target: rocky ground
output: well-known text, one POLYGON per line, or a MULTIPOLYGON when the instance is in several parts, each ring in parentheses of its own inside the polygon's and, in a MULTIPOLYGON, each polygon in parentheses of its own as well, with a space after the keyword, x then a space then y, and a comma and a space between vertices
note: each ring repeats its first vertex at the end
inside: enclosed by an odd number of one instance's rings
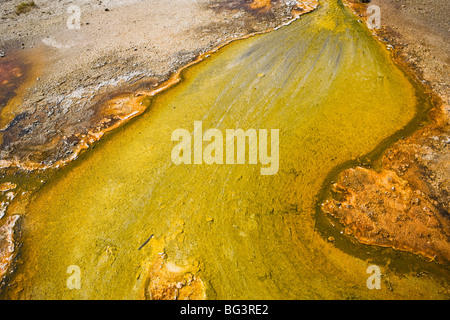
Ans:
POLYGON ((362 4, 358 1, 351 0, 347 2, 360 17, 367 20, 367 7, 376 3, 381 9, 381 30, 374 29, 374 34, 392 50, 395 59, 420 81, 425 84, 433 98, 436 106, 429 114, 429 123, 410 136, 397 142, 383 154, 381 170, 372 170, 361 167, 351 168, 341 173, 331 187, 332 195, 322 206, 324 211, 338 218, 347 228, 347 233, 352 234, 363 243, 392 247, 417 253, 446 265, 450 262, 450 216, 449 212, 450 194, 450 146, 449 106, 450 44, 449 40, 450 30, 449 11, 446 3, 441 1, 375 0, 368 4, 362 4))

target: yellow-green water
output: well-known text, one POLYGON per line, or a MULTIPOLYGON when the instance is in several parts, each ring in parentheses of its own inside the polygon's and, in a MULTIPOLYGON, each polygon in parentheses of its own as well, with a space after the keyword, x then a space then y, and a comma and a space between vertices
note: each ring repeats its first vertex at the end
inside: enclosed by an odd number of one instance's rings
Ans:
POLYGON ((130 299, 139 297, 139 276, 145 262, 154 260, 159 252, 166 252, 168 261, 187 267, 205 282, 207 298, 214 299, 411 298, 435 298, 445 296, 441 278, 399 275, 390 271, 388 265, 380 266, 394 289, 389 291, 385 277, 381 290, 368 290, 366 269, 371 263, 342 251, 326 241, 315 229, 315 207, 318 193, 327 174, 338 165, 368 153, 412 120, 418 107, 417 89, 363 26, 343 7, 332 0, 326 0, 318 10, 279 30, 230 44, 209 58, 185 71, 181 83, 154 98, 145 114, 103 139, 98 145, 62 171, 39 191, 28 207, 23 223, 23 244, 21 258, 16 274, 17 291, 5 293, 20 298, 99 298, 130 299), (178 128, 193 130, 194 121, 203 121, 203 129, 280 129, 280 169, 277 175, 261 176, 259 165, 174 165, 171 161, 171 133, 178 128), (81 290, 68 290, 66 268, 71 265, 78 265, 82 272, 81 290), (152 233, 155 237, 139 251, 141 245, 152 233))

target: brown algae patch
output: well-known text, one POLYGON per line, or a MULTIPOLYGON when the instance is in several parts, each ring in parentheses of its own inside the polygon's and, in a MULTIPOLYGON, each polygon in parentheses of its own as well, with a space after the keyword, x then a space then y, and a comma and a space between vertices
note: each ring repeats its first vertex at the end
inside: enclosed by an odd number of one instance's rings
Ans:
POLYGON ((0 192, 3 192, 15 189, 18 186, 14 183, 10 182, 7 182, 0 184, 0 192))
POLYGON ((168 262, 165 254, 161 252, 153 262, 149 263, 144 269, 148 269, 144 275, 145 279, 143 283, 142 294, 142 298, 148 300, 206 300, 206 291, 204 283, 201 279, 186 268, 180 267, 170 262, 168 262))
POLYGON ((249 8, 252 10, 257 10, 261 12, 266 12, 272 8, 271 0, 254 0, 249 4, 249 8))
POLYGON ((297 17, 305 13, 311 12, 312 11, 318 8, 319 4, 319 0, 307 0, 305 1, 297 1, 296 5, 294 7, 291 12, 294 17, 297 17))
POLYGON ((17 49, 13 48, 8 51, 7 56, 0 59, 0 124, 1 132, 7 131, 9 127, 14 125, 14 118, 22 113, 23 100, 26 94, 26 90, 36 81, 41 71, 43 64, 41 60, 43 52, 37 51, 34 56, 28 56, 17 49))
POLYGON ((0 109, 4 108, 9 100, 16 95, 17 90, 21 84, 25 81, 26 66, 18 61, 17 60, 13 61, 4 58, 0 60, 0 109))

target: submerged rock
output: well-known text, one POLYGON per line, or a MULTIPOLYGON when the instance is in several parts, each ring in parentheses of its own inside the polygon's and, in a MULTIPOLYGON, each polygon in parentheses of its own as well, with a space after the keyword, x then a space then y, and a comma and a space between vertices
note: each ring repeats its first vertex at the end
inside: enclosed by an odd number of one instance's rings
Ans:
POLYGON ((166 255, 163 254, 158 256, 158 257, 148 269, 148 272, 144 282, 143 295, 143 299, 158 300, 202 300, 206 299, 206 292, 204 284, 201 279, 186 268, 182 268, 166 261, 166 255))

